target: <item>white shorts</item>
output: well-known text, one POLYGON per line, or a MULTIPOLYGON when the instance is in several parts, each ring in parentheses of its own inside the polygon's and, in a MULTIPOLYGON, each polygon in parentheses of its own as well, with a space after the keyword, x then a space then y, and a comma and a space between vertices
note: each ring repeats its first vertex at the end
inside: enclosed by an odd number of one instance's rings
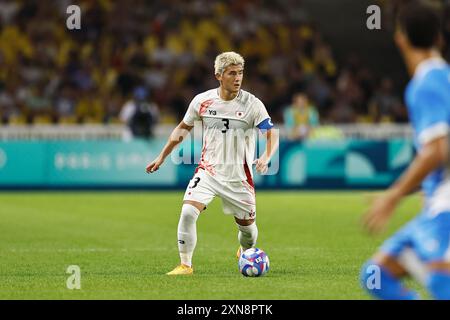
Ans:
POLYGON ((254 187, 248 181, 226 182, 220 182, 202 169, 198 169, 187 187, 183 200, 196 201, 208 206, 216 195, 222 199, 223 210, 225 214, 232 214, 237 218, 243 220, 255 219, 256 215, 256 203, 254 187))

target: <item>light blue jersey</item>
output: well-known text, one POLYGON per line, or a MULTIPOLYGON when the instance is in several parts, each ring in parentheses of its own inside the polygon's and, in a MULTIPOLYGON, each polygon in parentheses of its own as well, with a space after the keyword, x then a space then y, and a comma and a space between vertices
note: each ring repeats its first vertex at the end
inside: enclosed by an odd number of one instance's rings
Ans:
MULTIPOLYGON (((436 138, 449 134, 450 130, 450 66, 442 59, 437 57, 426 60, 419 64, 413 77, 407 87, 405 94, 405 100, 407 105, 410 118, 414 131, 414 141, 418 152, 427 143, 436 138)), ((437 214, 439 211, 450 210, 450 165, 448 164, 429 174, 424 180, 422 184, 422 189, 426 196, 426 206, 432 214, 437 214)))
MULTIPOLYGON (((426 202, 421 214, 411 221, 385 242, 380 250, 393 257, 398 257, 407 248, 411 248, 421 260, 426 262, 437 261, 450 261, 450 164, 447 164, 429 174, 421 184, 426 197, 426 202)), ((450 130, 450 67, 445 61, 439 58, 434 58, 423 61, 418 67, 405 92, 405 97, 411 122, 414 130, 414 141, 418 152, 429 142, 435 139, 449 134, 450 130)))

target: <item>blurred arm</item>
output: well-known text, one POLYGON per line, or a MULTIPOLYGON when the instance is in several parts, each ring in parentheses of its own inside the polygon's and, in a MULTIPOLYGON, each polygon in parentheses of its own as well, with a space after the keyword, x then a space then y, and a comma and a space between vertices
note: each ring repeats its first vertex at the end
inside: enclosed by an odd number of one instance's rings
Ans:
POLYGON ((425 178, 430 173, 444 164, 448 162, 449 156, 449 140, 447 136, 443 136, 435 139, 425 144, 406 171, 384 195, 376 199, 369 210, 365 215, 363 219, 364 225, 369 232, 374 233, 380 232, 384 227, 389 219, 392 215, 397 204, 402 198, 414 190, 425 178))
POLYGON ((448 161, 449 157, 449 141, 447 136, 444 136, 431 141, 424 146, 422 150, 418 153, 413 161, 406 171, 388 191, 396 198, 401 198, 410 193, 416 190, 419 185, 427 175, 448 161))

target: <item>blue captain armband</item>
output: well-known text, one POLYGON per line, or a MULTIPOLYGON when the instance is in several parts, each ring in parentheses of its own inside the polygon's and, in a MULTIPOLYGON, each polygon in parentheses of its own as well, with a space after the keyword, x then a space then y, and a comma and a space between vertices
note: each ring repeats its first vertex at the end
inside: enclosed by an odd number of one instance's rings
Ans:
POLYGON ((260 130, 264 132, 269 130, 273 128, 274 126, 270 118, 268 118, 259 123, 256 127, 260 129, 260 130))

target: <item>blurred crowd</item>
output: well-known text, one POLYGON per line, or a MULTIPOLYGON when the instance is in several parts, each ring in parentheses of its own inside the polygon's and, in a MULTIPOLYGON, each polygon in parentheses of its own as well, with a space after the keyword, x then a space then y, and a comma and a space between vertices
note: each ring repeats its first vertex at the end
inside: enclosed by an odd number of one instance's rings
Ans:
POLYGON ((175 123, 181 119, 190 101, 196 93, 218 86, 213 74, 213 64, 217 53, 233 50, 243 55, 246 60, 243 88, 253 93, 263 101, 275 121, 292 123, 292 119, 311 119, 291 110, 297 105, 306 105, 312 110, 314 123, 378 122, 383 121, 404 122, 407 118, 400 91, 389 77, 379 77, 361 63, 357 56, 347 57, 345 61, 337 61, 329 44, 303 8, 300 1, 292 0, 217 0, 199 1, 168 0, 160 1, 126 0, 56 1, 19 0, 0 2, 0 118, 2 123, 114 123, 123 121, 123 108, 136 98, 136 90, 145 90, 145 97, 152 107, 152 112, 160 123, 175 123), (81 30, 66 29, 66 7, 77 3, 81 9, 81 30))

